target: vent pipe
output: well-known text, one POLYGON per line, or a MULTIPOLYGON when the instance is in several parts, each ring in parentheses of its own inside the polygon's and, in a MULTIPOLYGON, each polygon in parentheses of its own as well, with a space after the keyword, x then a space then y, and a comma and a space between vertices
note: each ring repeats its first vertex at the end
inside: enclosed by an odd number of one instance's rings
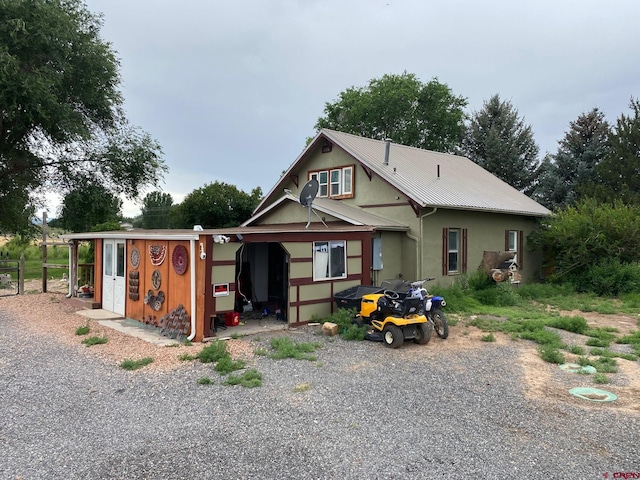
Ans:
POLYGON ((385 139, 386 144, 385 151, 384 165, 389 165, 389 157, 390 149, 391 139, 387 138, 388 139, 385 139))
POLYGON ((440 166, 438 163, 437 168, 437 178, 440 178, 440 166))

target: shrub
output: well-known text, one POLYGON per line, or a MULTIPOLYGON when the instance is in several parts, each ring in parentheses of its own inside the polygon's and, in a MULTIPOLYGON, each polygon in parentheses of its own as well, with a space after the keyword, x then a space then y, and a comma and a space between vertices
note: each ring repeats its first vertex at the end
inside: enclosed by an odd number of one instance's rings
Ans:
POLYGON ((576 277, 574 281, 578 291, 590 291, 595 293, 600 296, 617 296, 621 294, 637 291, 640 287, 640 265, 627 263, 621 263, 619 259, 615 258, 607 258, 594 265, 588 267, 582 275, 576 277))
POLYGON ((545 361, 549 363, 561 364, 565 362, 565 358, 563 354, 559 351, 557 347, 552 344, 546 344, 539 347, 539 353, 541 358, 545 361))
POLYGON ((294 358, 314 361, 318 357, 308 354, 322 347, 322 343, 316 342, 299 343, 293 341, 287 337, 271 338, 270 345, 274 351, 270 356, 271 358, 276 359, 294 358))
POLYGON ((226 342, 219 340, 215 340, 205 347, 197 354, 197 358, 203 363, 212 363, 216 362, 223 357, 228 355, 226 342))
POLYGON ((564 330, 575 333, 582 334, 589 328, 587 322, 583 317, 577 316, 570 317, 558 317, 551 320, 547 322, 548 326, 564 330))
POLYGON ((90 328, 88 325, 84 325, 84 326, 77 327, 75 331, 75 335, 82 336, 87 334, 90 332, 90 328))
POLYGON ((609 378, 603 373, 598 372, 594 374, 593 379, 594 383, 599 384, 605 384, 609 383, 609 378))
POLYGON ((493 333, 490 333, 481 337, 481 341, 486 342, 495 342, 496 340, 495 335, 494 337, 493 333))
POLYGON ((201 385, 210 385, 214 383, 209 377, 200 377, 202 378, 198 379, 197 383, 201 385))

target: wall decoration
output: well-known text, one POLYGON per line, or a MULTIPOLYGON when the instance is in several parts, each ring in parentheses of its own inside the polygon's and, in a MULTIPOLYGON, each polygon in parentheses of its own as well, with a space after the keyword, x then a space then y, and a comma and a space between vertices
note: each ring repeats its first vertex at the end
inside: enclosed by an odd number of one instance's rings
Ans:
POLYGON ((137 247, 133 246, 131 250, 130 255, 130 263, 132 267, 132 268, 137 269, 139 265, 140 261, 140 253, 137 247))
POLYGON ((154 295, 152 290, 148 290, 148 291, 143 300, 144 304, 147 304, 152 310, 156 311, 160 310, 165 299, 164 291, 159 291, 157 295, 154 295))
POLYGON ((164 261, 166 256, 167 250, 167 245, 149 245, 149 253, 152 265, 157 266, 161 265, 164 261))
POLYGON ((154 270, 151 277, 151 281, 153 286, 155 290, 159 289, 161 285, 161 274, 159 270, 154 270))
MULTIPOLYGON (((139 271, 130 271, 128 276, 129 294, 129 299, 135 301, 139 300, 139 271)), ((138 259, 139 261, 139 256, 138 259)))
POLYGON ((172 260, 173 268, 177 274, 182 275, 186 272, 188 264, 188 256, 186 248, 182 245, 178 245, 173 249, 172 260))

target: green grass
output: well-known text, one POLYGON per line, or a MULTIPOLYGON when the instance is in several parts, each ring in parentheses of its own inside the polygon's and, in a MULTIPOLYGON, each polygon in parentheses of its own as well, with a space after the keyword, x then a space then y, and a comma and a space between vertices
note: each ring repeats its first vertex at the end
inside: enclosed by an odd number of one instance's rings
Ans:
POLYGON ((557 347, 551 344, 547 344, 545 345, 541 345, 538 350, 541 358, 548 363, 561 364, 565 363, 565 358, 563 354, 559 351, 557 347))
POLYGON ((258 347, 254 349, 254 354, 258 356, 266 356, 268 353, 266 348, 262 347, 258 347))
POLYGON ((270 358, 275 359, 279 359, 292 358, 302 360, 316 361, 317 357, 310 354, 323 346, 322 342, 305 342, 307 343, 294 342, 287 337, 272 338, 270 342, 271 347, 274 351, 271 353, 270 358))
POLYGON ((581 355, 581 356, 585 354, 585 350, 582 346, 576 345, 572 345, 567 348, 567 351, 573 354, 577 355, 581 355))
POLYGON ((108 342, 108 338, 105 336, 99 337, 101 336, 92 336, 82 340, 82 343, 86 345, 88 347, 95 345, 101 344, 105 344, 108 342))
POLYGON ((178 356, 179 361, 180 360, 183 361, 191 361, 197 359, 198 359, 198 355, 194 355, 186 353, 184 353, 178 356))
POLYGON ((486 342, 495 342, 496 340, 495 335, 494 337, 493 333, 490 333, 481 337, 481 341, 486 342))
POLYGON ((120 363, 120 367, 126 370, 130 371, 139 369, 153 362, 153 358, 149 357, 147 357, 137 360, 133 360, 129 359, 125 360, 120 363))
POLYGON ((90 328, 88 325, 84 325, 84 326, 77 327, 75 331, 75 335, 82 336, 87 334, 90 332, 90 328))
POLYGON ((594 374, 593 379, 594 383, 599 384, 606 384, 610 382, 609 378, 603 373, 598 372, 594 374))
POLYGON ((240 375, 231 374, 227 378, 223 383, 225 385, 240 385, 249 388, 253 388, 258 387, 262 385, 262 374, 255 369, 251 369, 246 371, 240 375))
POLYGON ((222 375, 224 375, 234 371, 240 370, 244 368, 246 363, 242 360, 232 360, 230 356, 224 356, 218 360, 214 368, 216 371, 222 375))
POLYGON ((197 383, 201 385, 212 385, 214 382, 208 377, 200 377, 202 378, 198 379, 197 383))
POLYGON ((197 354, 197 358, 203 363, 215 363, 223 357, 228 356, 227 345, 225 341, 219 340, 215 340, 205 347, 197 354))

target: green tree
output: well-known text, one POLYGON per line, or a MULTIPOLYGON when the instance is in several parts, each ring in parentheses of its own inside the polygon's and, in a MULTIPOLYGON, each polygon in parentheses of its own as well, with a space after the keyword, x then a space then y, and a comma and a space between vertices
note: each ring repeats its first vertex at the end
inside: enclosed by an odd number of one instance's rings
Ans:
POLYGON ((424 85, 415 75, 404 72, 402 75, 385 75, 378 79, 372 79, 366 87, 352 87, 340 93, 338 100, 332 103, 326 103, 323 117, 319 118, 315 126, 318 131, 323 128, 327 128, 356 135, 383 140, 389 138, 398 143, 424 149, 446 152, 453 152, 458 148, 463 137, 465 116, 463 110, 468 103, 464 97, 454 95, 448 86, 439 82, 436 77, 424 85))
POLYGON ((484 102, 482 109, 472 115, 463 145, 463 151, 466 156, 499 178, 525 194, 531 194, 536 183, 539 165, 538 158, 539 149, 533 138, 532 129, 520 119, 517 111, 509 101, 501 101, 498 95, 494 95, 489 100, 484 102))
POLYGON ((28 232, 35 209, 44 203, 44 195, 49 189, 64 194, 88 179, 93 183, 102 185, 114 194, 124 193, 128 198, 137 198, 141 188, 158 184, 166 170, 158 143, 146 133, 128 124, 122 108, 122 98, 119 88, 119 63, 111 46, 100 38, 101 18, 89 12, 81 0, 0 0, 0 231, 28 232))
POLYGON ((76 188, 65 195, 61 209, 60 222, 64 229, 74 232, 84 232, 93 231, 92 229, 98 224, 117 222, 121 216, 122 200, 110 192, 104 185, 86 183, 76 187, 76 188))
POLYGON ((599 182, 596 170, 598 166, 608 154, 610 148, 609 143, 611 129, 602 112, 595 107, 590 112, 580 115, 575 121, 570 123, 570 129, 559 143, 557 153, 551 157, 544 160, 539 181, 536 190, 535 199, 549 208, 562 208, 576 203, 582 199, 593 195, 593 188, 599 182))
POLYGON ((195 225, 200 225, 204 228, 221 228, 237 226, 249 218, 261 200, 262 194, 261 188, 257 187, 249 194, 239 190, 235 186, 216 181, 212 184, 208 184, 188 194, 182 202, 172 209, 172 222, 175 228, 191 228, 195 225))
POLYGON ((596 169, 599 179, 599 183, 595 189, 595 196, 602 201, 611 202, 617 199, 627 203, 640 204, 640 101, 632 98, 630 102, 631 115, 622 114, 617 120, 610 138, 610 148, 606 156, 596 169))
POLYGON ((156 191, 147 194, 144 199, 141 211, 142 215, 142 227, 145 229, 162 229, 169 228, 171 223, 171 209, 173 205, 173 199, 170 194, 156 191))

